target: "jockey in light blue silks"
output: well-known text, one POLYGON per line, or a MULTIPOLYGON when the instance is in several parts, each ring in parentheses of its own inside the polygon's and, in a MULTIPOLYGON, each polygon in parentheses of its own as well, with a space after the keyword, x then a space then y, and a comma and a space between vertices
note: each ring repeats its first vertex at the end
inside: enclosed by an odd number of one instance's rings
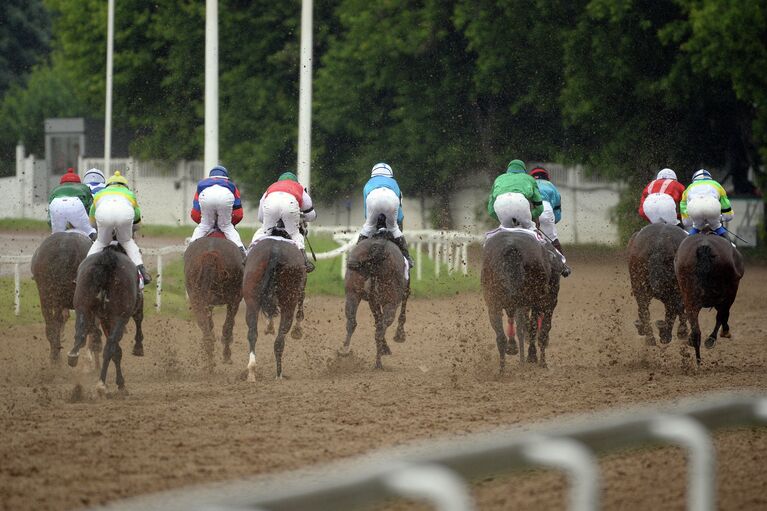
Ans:
POLYGON ((542 167, 536 167, 530 171, 530 175, 536 179, 542 199, 543 211, 538 219, 540 231, 544 233, 558 251, 563 254, 562 246, 558 239, 558 235, 555 224, 561 220, 561 196, 555 185, 551 182, 548 171, 542 167))
POLYGON ((413 261, 409 253, 405 239, 401 229, 404 216, 401 203, 402 195, 397 182, 394 178, 392 169, 387 163, 378 163, 372 168, 371 177, 366 184, 363 191, 363 205, 366 221, 360 233, 358 242, 369 238, 376 232, 378 216, 382 214, 386 217, 386 228, 392 235, 395 243, 407 261, 410 268, 413 268, 413 261))

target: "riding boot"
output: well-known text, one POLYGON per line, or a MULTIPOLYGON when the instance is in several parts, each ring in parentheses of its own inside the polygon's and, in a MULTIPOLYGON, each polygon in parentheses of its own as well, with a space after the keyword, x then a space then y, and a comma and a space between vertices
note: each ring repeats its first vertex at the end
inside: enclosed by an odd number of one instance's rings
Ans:
POLYGON ((304 258, 306 271, 308 273, 312 272, 315 269, 315 265, 310 261, 306 253, 305 249, 302 249, 301 252, 304 258))
MULTIPOLYGON (((562 277, 566 278, 571 274, 572 270, 568 265, 563 262, 563 268, 561 272, 562 277)), ((556 239, 552 241, 552 244, 559 253, 564 257, 564 255, 560 241, 556 239)))
POLYGON ((150 275, 145 268, 143 264, 137 265, 137 269, 141 275, 143 279, 145 285, 149 284, 152 280, 151 276, 150 275))
POLYGON ((414 268, 414 263, 409 253, 405 239, 404 235, 393 240, 394 242, 401 251, 403 255, 407 261, 409 268, 414 268))
POLYGON ((97 238, 97 233, 95 232, 92 233, 87 236, 91 239, 92 242, 95 242, 97 238))
POLYGON ((240 246, 239 248, 242 256, 242 260, 244 266, 245 265, 247 254, 247 252, 244 246, 240 246))
POLYGON ((358 244, 362 241, 368 239, 369 239, 369 237, 362 234, 360 234, 358 238, 357 243, 358 244))

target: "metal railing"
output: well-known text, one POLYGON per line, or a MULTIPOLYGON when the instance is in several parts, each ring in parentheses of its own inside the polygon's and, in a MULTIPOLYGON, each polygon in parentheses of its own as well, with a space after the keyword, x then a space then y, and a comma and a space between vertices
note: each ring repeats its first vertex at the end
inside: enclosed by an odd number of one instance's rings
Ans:
POLYGON ((292 473, 280 474, 206 487, 189 488, 131 499, 107 506, 111 510, 155 509, 167 511, 182 510, 264 510, 275 511, 356 509, 394 497, 415 498, 431 503, 435 509, 446 511, 466 511, 474 509, 468 485, 469 481, 522 469, 545 467, 563 470, 569 475, 569 509, 580 511, 600 509, 600 479, 597 455, 615 450, 665 444, 679 446, 686 450, 688 463, 687 510, 708 511, 716 509, 715 452, 710 434, 712 430, 735 426, 767 424, 767 396, 730 394, 666 404, 658 408, 637 408, 605 415, 591 415, 539 425, 533 428, 503 430, 375 453, 359 459, 292 473))

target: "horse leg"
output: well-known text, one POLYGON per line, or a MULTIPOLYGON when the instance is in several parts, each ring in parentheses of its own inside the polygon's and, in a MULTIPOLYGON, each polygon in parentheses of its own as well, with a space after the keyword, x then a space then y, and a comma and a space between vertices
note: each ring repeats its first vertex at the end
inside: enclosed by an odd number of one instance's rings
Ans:
MULTIPOLYGON (((729 305, 725 306, 717 306, 716 309, 717 310, 715 326, 714 329, 708 338, 706 339, 705 344, 706 348, 711 349, 714 347, 718 333, 719 334, 720 327, 721 327, 728 322, 729 316, 729 305)), ((729 336, 729 325, 727 325, 727 332, 729 336)))
POLYGON ((656 345, 655 340, 650 322, 650 317, 649 306, 651 298, 646 292, 637 290, 635 293, 638 309, 639 318, 635 323, 639 335, 645 336, 646 345, 652 346, 656 345))
POLYGON ((733 303, 728 303, 722 310, 722 328, 721 332, 719 336, 723 338, 731 338, 731 335, 729 326, 729 322, 730 308, 733 303))
POLYGON ((375 326, 376 360, 374 367, 377 369, 383 369, 381 358, 385 354, 385 332, 386 328, 384 322, 384 314, 381 306, 373 299, 368 302, 374 318, 375 326))
POLYGON ((125 382, 123 374, 121 368, 122 350, 118 340, 115 344, 115 351, 113 356, 113 360, 115 365, 116 375, 116 383, 119 391, 123 393, 127 393, 125 387, 125 382))
POLYGON ((496 342, 499 353, 499 373, 503 374, 505 370, 505 357, 507 349, 507 339, 504 330, 502 309, 499 307, 489 308, 489 318, 491 326, 496 334, 496 342))
POLYGON ((96 372, 100 371, 100 358, 103 346, 102 345, 101 331, 94 321, 88 328, 90 338, 89 353, 96 372))
POLYGON ((687 319, 684 309, 684 306, 680 303, 675 306, 675 312, 679 319, 679 325, 677 329, 677 339, 687 339, 689 335, 689 331, 687 319))
POLYGON ((538 361, 536 345, 536 341, 538 334, 538 323, 540 315, 534 308, 531 312, 527 330, 528 334, 528 350, 527 363, 537 363, 538 361))
POLYGON ((142 297, 137 305, 137 308, 133 316, 133 319, 136 327, 136 331, 132 353, 135 356, 144 356, 143 343, 144 337, 142 327, 144 317, 143 304, 143 299, 142 297))
POLYGON ((215 336, 213 332, 212 312, 211 307, 204 303, 195 300, 192 304, 192 310, 196 321, 202 333, 201 348, 207 364, 211 369, 213 365, 213 353, 215 340, 215 336))
POLYGON ((517 327, 517 332, 519 352, 520 364, 523 365, 525 361, 524 348, 524 344, 526 337, 530 342, 529 334, 530 320, 531 312, 529 308, 523 308, 518 310, 517 310, 514 316, 517 327))
POLYGON ((538 345, 540 349, 540 359, 539 364, 542 368, 546 368, 547 364, 545 354, 545 350, 548 346, 549 336, 552 325, 553 310, 547 309, 544 313, 539 334, 538 335, 538 345))
POLYGON ((235 317, 239 307, 239 301, 227 304, 227 309, 226 318, 224 323, 222 332, 223 354, 223 362, 227 364, 232 364, 231 355, 231 345, 233 341, 233 330, 235 317))
POLYGON ((282 309, 277 334, 274 343, 274 350, 277 374, 276 378, 279 380, 283 378, 282 363, 282 357, 284 350, 285 342, 285 338, 291 327, 293 322, 293 316, 295 312, 295 304, 292 305, 294 306, 286 308, 289 310, 282 309))
MULTIPOLYGON (((122 337, 127 320, 119 317, 108 329, 106 344, 104 350, 99 382, 97 384, 97 391, 102 395, 106 394, 107 389, 106 382, 107 373, 110 360, 114 360, 119 347, 119 341, 122 337)), ((116 369, 118 366, 117 361, 115 363, 116 369)), ((120 384, 120 380, 118 380, 118 385, 120 384)), ((124 386, 124 380, 121 385, 124 386)))
POLYGON ((76 367, 78 362, 79 354, 80 349, 85 345, 87 333, 90 331, 90 327, 93 323, 93 314, 76 311, 75 330, 75 343, 68 355, 68 364, 72 367, 76 367))
POLYGON ((659 339, 662 344, 667 344, 671 342, 673 335, 673 325, 677 312, 672 304, 668 303, 664 303, 665 313, 665 320, 656 322, 659 330, 659 339))
POLYGON ((688 343, 695 349, 696 361, 699 367, 701 358, 700 355, 701 333, 698 318, 700 307, 686 307, 689 321, 691 327, 691 331, 688 343))
POLYGON ((247 378, 249 382, 256 382, 256 376, 255 372, 256 364, 255 347, 258 335, 257 329, 258 323, 258 318, 260 311, 258 306, 247 305, 246 317, 246 321, 248 328, 248 334, 247 334, 249 349, 249 361, 247 365, 248 374, 247 378))
POLYGON ((60 336, 63 323, 61 311, 54 307, 47 304, 42 306, 42 311, 45 323, 46 336, 50 346, 50 360, 55 363, 59 361, 61 346, 60 336))
POLYGON ((357 325, 356 315, 361 299, 358 294, 351 292, 346 295, 345 311, 346 319, 346 338, 344 344, 338 351, 340 355, 348 355, 350 352, 350 347, 351 339, 357 325))
POLYGON ((396 315, 397 305, 395 304, 387 304, 382 307, 383 317, 384 333, 383 342, 383 355, 391 355, 392 353, 388 344, 385 338, 385 332, 393 323, 396 315))
POLYGON ((302 323, 304 319, 304 309, 305 289, 302 289, 298 302, 295 317, 295 325, 291 333, 291 337, 296 340, 301 339, 303 336, 302 323))
POLYGON ((408 279, 407 283, 406 288, 403 294, 403 298, 401 303, 400 312, 398 320, 398 326, 395 334, 394 341, 400 343, 405 342, 406 336, 404 328, 406 320, 406 312, 407 302, 410 295, 410 283, 408 279))

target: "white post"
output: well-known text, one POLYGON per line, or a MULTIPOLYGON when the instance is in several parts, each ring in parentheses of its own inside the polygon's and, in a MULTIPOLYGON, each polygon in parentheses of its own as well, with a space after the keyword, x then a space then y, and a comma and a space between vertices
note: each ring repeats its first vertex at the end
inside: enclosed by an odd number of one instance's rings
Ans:
POLYGON ((422 280, 422 260, 423 256, 422 247, 422 242, 418 242, 416 245, 416 277, 418 281, 422 280))
POLYGON ((441 253, 442 248, 442 244, 438 243, 435 243, 434 255, 435 273, 435 277, 439 277, 440 273, 441 253))
POLYGON ((463 275, 468 275, 468 243, 462 244, 461 257, 461 263, 463 275))
POLYGON ((299 181, 306 189, 310 189, 311 179, 311 120, 312 86, 313 12, 313 0, 302 0, 301 31, 300 62, 299 109, 298 146, 297 176, 299 181))
POLYGON ((341 275, 342 279, 345 278, 346 270, 347 257, 347 253, 345 250, 341 255, 341 275))
POLYGON ((434 254, 435 256, 435 246, 433 242, 429 242, 428 245, 428 257, 433 260, 435 259, 434 254))
POLYGON ((14 287, 15 291, 14 298, 14 310, 15 316, 20 316, 20 265, 17 261, 14 265, 14 287))
POLYGON ((112 93, 113 71, 113 50, 114 28, 114 0, 108 0, 108 16, 107 39, 106 85, 105 123, 104 134, 104 171, 107 176, 111 174, 110 170, 111 150, 112 114, 112 93))
POLYGON ((205 31, 205 98, 204 102, 205 108, 204 133, 204 173, 219 163, 218 146, 218 129, 219 125, 218 92, 218 0, 206 0, 205 31))
POLYGON ((157 256, 157 272, 156 283, 156 305, 157 312, 161 310, 162 281, 163 265, 163 261, 161 252, 157 256))

